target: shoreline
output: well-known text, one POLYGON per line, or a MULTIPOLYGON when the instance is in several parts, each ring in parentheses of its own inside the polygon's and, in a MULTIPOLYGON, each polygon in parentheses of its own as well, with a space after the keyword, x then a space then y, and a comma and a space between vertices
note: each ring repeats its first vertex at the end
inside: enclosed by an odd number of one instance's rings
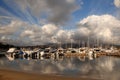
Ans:
POLYGON ((40 74, 30 73, 17 71, 13 70, 5 69, 0 69, 0 80, 102 80, 100 79, 94 79, 79 77, 75 77, 67 76, 57 75, 51 74, 53 75, 45 74, 40 74))

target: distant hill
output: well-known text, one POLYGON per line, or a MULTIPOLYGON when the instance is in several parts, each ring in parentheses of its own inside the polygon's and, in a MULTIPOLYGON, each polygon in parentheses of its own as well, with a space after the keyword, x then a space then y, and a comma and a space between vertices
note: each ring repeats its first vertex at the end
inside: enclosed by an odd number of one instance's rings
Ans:
MULTIPOLYGON (((60 47, 60 44, 51 44, 53 43, 49 44, 43 45, 29 46, 15 46, 13 45, 0 43, 0 51, 3 50, 7 50, 12 47, 20 48, 20 47, 33 48, 37 48, 35 47, 40 48, 44 48, 42 49, 47 48, 49 47, 56 48, 60 47)), ((65 44, 61 44, 61 47, 66 48, 70 48, 71 46, 71 44, 69 43, 65 44)), ((81 43, 80 45, 76 43, 75 45, 73 42, 72 47, 75 48, 83 47, 81 43)), ((113 45, 116 46, 118 48, 120 48, 120 45, 113 45)), ((93 47, 93 44, 90 44, 91 47, 93 47)), ((108 44, 103 44, 103 46, 104 46, 108 44)), ((86 46, 87 46, 87 44, 83 45, 86 46)), ((94 45, 94 47, 95 47, 95 46, 94 45)))
POLYGON ((12 45, 0 43, 0 50, 7 50, 11 47, 15 47, 12 45))

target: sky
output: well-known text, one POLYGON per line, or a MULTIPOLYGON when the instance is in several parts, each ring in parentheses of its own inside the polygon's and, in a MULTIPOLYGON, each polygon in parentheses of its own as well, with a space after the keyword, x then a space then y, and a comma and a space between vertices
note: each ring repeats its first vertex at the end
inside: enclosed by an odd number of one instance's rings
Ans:
POLYGON ((87 42, 89 36, 90 42, 94 42, 97 38, 101 43, 104 43, 120 45, 120 0, 0 0, 0 42, 2 43, 15 45, 20 46, 45 45, 43 44, 54 43, 69 43, 72 41, 73 43, 84 42, 82 41, 87 42))

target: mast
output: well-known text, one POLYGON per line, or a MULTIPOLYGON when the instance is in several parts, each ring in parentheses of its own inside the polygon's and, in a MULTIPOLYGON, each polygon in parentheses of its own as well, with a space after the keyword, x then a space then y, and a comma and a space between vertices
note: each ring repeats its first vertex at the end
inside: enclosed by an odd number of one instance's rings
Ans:
POLYGON ((114 46, 114 41, 112 37, 112 49, 114 46))
POLYGON ((79 41, 79 49, 80 47, 80 39, 79 41))
POLYGON ((85 43, 86 42, 82 41, 82 47, 85 47, 85 43))
POLYGON ((61 47, 61 41, 60 43, 60 49, 61 47))
POLYGON ((72 38, 71 40, 71 50, 72 48, 72 38))
POLYGON ((88 35, 87 47, 90 48, 89 36, 88 35))
MULTIPOLYGON (((71 50, 73 46, 72 43, 72 35, 71 37, 71 41, 70 39, 71 45, 71 50)), ((71 32, 72 34, 72 29, 71 32)))
POLYGON ((99 47, 99 38, 97 36, 97 47, 99 47))
POLYGON ((67 50, 67 41, 65 45, 66 47, 67 50))

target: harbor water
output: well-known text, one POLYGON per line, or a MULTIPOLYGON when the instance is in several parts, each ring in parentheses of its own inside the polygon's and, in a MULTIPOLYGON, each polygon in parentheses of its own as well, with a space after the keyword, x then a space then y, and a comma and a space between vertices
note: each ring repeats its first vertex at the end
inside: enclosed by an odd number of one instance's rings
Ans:
POLYGON ((65 58, 67 57, 62 57, 58 59, 29 59, 31 60, 23 59, 16 59, 12 61, 9 60, 5 57, 1 57, 0 60, 0 68, 3 69, 10 69, 18 71, 26 72, 30 73, 43 74, 52 74, 64 76, 75 76, 95 78, 99 79, 108 80, 120 80, 120 58, 116 57, 104 56, 97 58, 92 59, 94 60, 89 60, 88 58, 82 57, 73 57, 65 58))

